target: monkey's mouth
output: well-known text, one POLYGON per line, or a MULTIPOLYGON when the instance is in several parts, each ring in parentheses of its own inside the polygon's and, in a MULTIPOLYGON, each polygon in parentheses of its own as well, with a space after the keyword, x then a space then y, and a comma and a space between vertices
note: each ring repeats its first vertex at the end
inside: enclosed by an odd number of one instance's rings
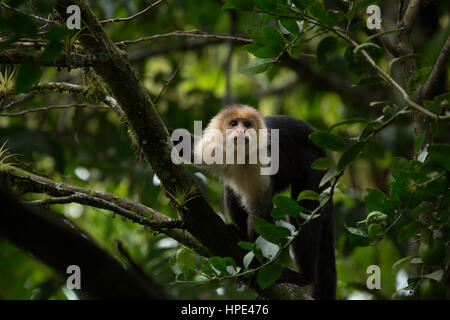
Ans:
POLYGON ((238 136, 234 136, 233 139, 234 142, 238 142, 239 140, 244 139, 245 142, 248 143, 250 139, 249 140, 249 136, 245 135, 246 136, 240 135, 238 136))

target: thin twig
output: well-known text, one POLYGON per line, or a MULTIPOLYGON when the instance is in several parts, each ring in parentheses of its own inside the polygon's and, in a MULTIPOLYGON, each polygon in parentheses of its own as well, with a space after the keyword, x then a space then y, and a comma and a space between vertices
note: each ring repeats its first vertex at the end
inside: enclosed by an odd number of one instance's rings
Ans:
POLYGON ((15 117, 22 116, 27 114, 39 112, 43 112, 54 109, 64 109, 76 107, 82 108, 93 109, 111 109, 111 107, 109 106, 98 105, 84 104, 68 104, 66 105, 54 105, 43 107, 26 110, 21 111, 16 113, 0 113, 0 117, 15 117))
MULTIPOLYGON (((415 109, 428 116, 435 119, 441 120, 445 120, 450 119, 450 115, 441 116, 434 113, 428 110, 414 101, 408 94, 403 87, 399 84, 388 74, 380 67, 364 49, 360 50, 360 51, 364 57, 369 63, 372 67, 376 69, 378 73, 382 75, 383 78, 394 86, 401 94, 403 98, 407 103, 409 105, 415 109)), ((354 47, 357 47, 359 44, 352 39, 348 37, 343 33, 334 27, 333 32, 347 41, 354 47)))
POLYGON ((47 23, 55 23, 54 21, 43 18, 36 15, 31 14, 18 9, 10 6, 4 3, 5 2, 0 2, 0 6, 2 6, 9 10, 11 10, 21 14, 24 15, 28 16, 40 21, 47 23))
POLYGON ((163 92, 164 92, 171 82, 175 77, 182 65, 182 62, 180 62, 175 70, 169 78, 164 82, 164 86, 163 87, 157 96, 153 99, 153 103, 156 104, 163 92))
POLYGON ((244 43, 254 43, 251 39, 233 36, 224 36, 202 32, 195 29, 187 31, 180 31, 180 30, 165 34, 158 34, 133 40, 126 40, 114 43, 117 45, 127 45, 134 44, 147 41, 172 37, 182 37, 205 38, 211 38, 225 40, 230 40, 239 42, 244 43))
POLYGON ((139 12, 134 15, 124 18, 115 18, 99 21, 99 23, 103 24, 112 23, 116 22, 129 21, 135 18, 144 14, 155 6, 164 1, 166 0, 159 0, 154 3, 150 5, 143 10, 139 12))

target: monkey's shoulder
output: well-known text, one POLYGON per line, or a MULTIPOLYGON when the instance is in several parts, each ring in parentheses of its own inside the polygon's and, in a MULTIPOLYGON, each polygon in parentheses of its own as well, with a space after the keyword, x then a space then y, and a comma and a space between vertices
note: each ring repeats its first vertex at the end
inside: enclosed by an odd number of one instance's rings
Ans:
POLYGON ((311 126, 304 121, 287 115, 271 115, 264 117, 264 121, 269 129, 279 129, 285 131, 290 131, 290 132, 294 131, 300 132, 303 134, 310 134, 315 130, 311 126))

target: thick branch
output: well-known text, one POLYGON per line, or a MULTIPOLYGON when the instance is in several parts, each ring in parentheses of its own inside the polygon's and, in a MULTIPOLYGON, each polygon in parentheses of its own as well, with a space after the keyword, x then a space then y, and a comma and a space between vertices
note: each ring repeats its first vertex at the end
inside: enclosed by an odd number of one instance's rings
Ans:
POLYGON ((446 67, 448 59, 450 55, 450 35, 448 37, 442 48, 442 49, 431 72, 427 81, 423 86, 420 91, 420 99, 428 99, 433 96, 438 85, 438 81, 440 77, 443 73, 447 71, 446 67))
MULTIPOLYGON (((66 7, 71 4, 75 4, 80 7, 84 25, 86 26, 85 33, 89 33, 89 35, 79 37, 80 43, 95 56, 103 57, 102 61, 93 64, 93 68, 103 79, 107 83, 125 112, 130 126, 133 130, 141 149, 159 178, 164 189, 169 197, 169 193, 176 194, 175 190, 198 190, 190 174, 183 165, 178 165, 172 162, 171 154, 173 145, 166 128, 146 91, 141 84, 136 74, 127 58, 117 47, 105 33, 95 16, 87 5, 85 1, 79 0, 72 1, 58 0, 56 8, 60 15, 66 17, 66 7)), ((213 210, 202 196, 199 194, 182 207, 177 207, 187 230, 202 243, 215 255, 235 257, 236 261, 241 261, 244 253, 237 245, 239 239, 238 235, 230 230, 213 210)))
POLYGON ((176 229, 168 229, 168 225, 178 224, 173 220, 151 208, 137 202, 122 198, 112 194, 96 191, 86 189, 39 176, 17 168, 11 167, 9 170, 2 171, 13 185, 19 185, 25 192, 44 193, 58 198, 54 200, 50 199, 41 201, 33 204, 46 204, 59 203, 57 199, 66 201, 73 200, 79 201, 70 201, 89 205, 94 207, 101 208, 112 211, 133 221, 163 233, 172 238, 206 256, 209 256, 209 252, 194 238, 188 233, 182 230, 176 229))
POLYGON ((83 204, 102 209, 108 210, 138 223, 149 227, 155 230, 160 230, 168 228, 182 228, 182 224, 181 220, 176 220, 168 219, 165 221, 156 221, 147 217, 137 216, 135 212, 125 209, 111 202, 83 193, 73 193, 72 195, 41 200, 35 200, 27 202, 27 204, 37 206, 46 206, 54 204, 61 204, 76 203, 83 204))
POLYGON ((71 53, 70 57, 68 60, 65 55, 60 56, 59 58, 53 61, 41 61, 40 57, 42 53, 38 51, 32 52, 27 52, 16 50, 11 50, 0 51, 0 64, 19 64, 34 63, 38 64, 42 66, 57 67, 80 68, 84 67, 88 67, 98 59, 95 57, 90 57, 80 54, 75 53, 71 53))
MULTIPOLYGON (((421 5, 421 0, 410 0, 409 4, 401 21, 398 25, 398 28, 401 29, 398 35, 398 49, 401 55, 408 55, 414 53, 411 41, 411 32, 418 13, 421 5)), ((405 80, 410 78, 414 74, 417 72, 417 66, 414 59, 407 59, 402 62, 402 67, 405 80)))
MULTIPOLYGON (((88 88, 80 85, 70 83, 62 82, 42 82, 35 85, 32 90, 35 91, 51 90, 56 91, 66 91, 82 95, 88 92, 88 88)), ((118 103, 114 98, 110 96, 105 95, 101 98, 102 102, 103 102, 115 110, 118 115, 123 115, 123 111, 118 103)))
POLYGON ((422 0, 410 0, 408 6, 404 15, 401 23, 403 27, 403 31, 407 34, 409 35, 411 32, 414 25, 415 20, 421 6, 421 4, 422 0))
POLYGON ((87 235, 71 223, 53 212, 46 210, 37 210, 26 207, 0 188, 0 201, 2 205, 0 212, 0 235, 11 241, 17 246, 29 252, 59 273, 62 277, 68 277, 67 268, 73 264, 80 268, 82 276, 82 284, 81 289, 75 291, 81 298, 108 299, 164 299, 165 295, 161 287, 152 282, 149 278, 126 268, 98 245, 87 235))

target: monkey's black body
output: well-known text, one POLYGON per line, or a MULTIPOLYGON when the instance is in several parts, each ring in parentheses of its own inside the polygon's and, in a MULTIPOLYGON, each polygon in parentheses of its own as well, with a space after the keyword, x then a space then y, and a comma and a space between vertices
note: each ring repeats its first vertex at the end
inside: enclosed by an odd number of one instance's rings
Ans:
MULTIPOLYGON (((311 164, 319 158, 326 156, 326 152, 313 144, 309 137, 313 130, 309 125, 302 121, 288 116, 278 115, 265 117, 264 120, 268 129, 279 129, 279 171, 270 178, 270 189, 262 202, 257 205, 257 215, 269 220, 273 205, 272 199, 274 195, 286 189, 291 185, 291 197, 296 200, 300 192, 304 190, 313 190, 320 193, 322 189, 319 184, 325 172, 311 169, 311 164)), ((334 249, 335 245, 333 221, 333 209, 331 204, 320 213, 320 217, 311 221, 301 230, 299 235, 292 245, 295 261, 299 269, 299 274, 286 269, 279 282, 293 282, 301 285, 312 284, 312 296, 316 299, 335 299, 336 282, 335 254, 334 249)), ((225 205, 230 217, 240 233, 246 240, 254 241, 256 237, 251 224, 251 214, 247 212, 241 204, 239 195, 234 192, 230 187, 225 186, 225 205)), ((318 201, 300 201, 301 205, 307 209, 312 210, 318 206, 318 201)), ((291 218, 290 223, 296 225, 295 221, 291 218)))

